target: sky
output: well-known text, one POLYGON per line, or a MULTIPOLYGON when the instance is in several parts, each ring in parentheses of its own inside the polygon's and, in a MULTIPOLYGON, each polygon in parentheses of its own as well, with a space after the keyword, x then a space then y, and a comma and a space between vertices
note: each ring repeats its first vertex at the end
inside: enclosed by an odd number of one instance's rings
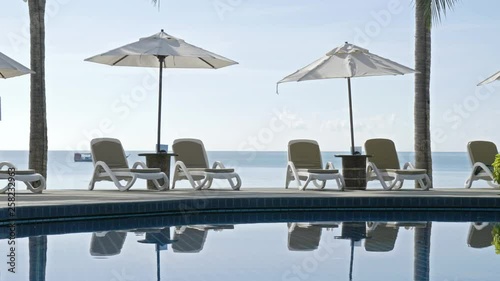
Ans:
MULTIPOLYGON (((414 68, 414 8, 412 2, 404 0, 310 1, 286 0, 188 0, 180 1, 162 0, 160 10, 148 0, 106 1, 47 0, 46 23, 46 94, 49 150, 88 150, 91 138, 106 136, 120 138, 126 150, 153 151, 156 145, 158 94, 158 70, 153 68, 115 67, 88 62, 84 59, 155 34, 161 30, 195 45, 238 62, 239 64, 215 70, 199 69, 165 69, 163 81, 162 143, 171 144, 175 138, 201 138, 208 150, 240 150, 285 151, 289 140, 303 138, 318 140, 322 151, 348 151, 350 146, 347 84, 345 79, 333 79, 281 84, 276 95, 276 82, 317 59, 347 41, 409 67, 414 68)), ((477 5, 477 1, 460 1, 432 31, 431 106, 432 151, 465 151, 467 142, 480 139, 499 143, 500 133, 493 125, 500 117, 500 82, 478 87, 480 81, 500 70, 498 53, 500 22, 497 12, 500 8, 500 2, 483 0, 485 5, 477 5)), ((361 146, 367 139, 380 137, 393 139, 399 151, 413 151, 414 144, 413 131, 414 74, 400 76, 356 78, 352 80, 353 109, 356 145, 361 146)), ((2 150, 25 150, 29 149, 30 77, 26 75, 0 81, 2 150)), ((29 21, 27 4, 20 0, 2 1, 0 12, 0 52, 29 67, 29 21)))

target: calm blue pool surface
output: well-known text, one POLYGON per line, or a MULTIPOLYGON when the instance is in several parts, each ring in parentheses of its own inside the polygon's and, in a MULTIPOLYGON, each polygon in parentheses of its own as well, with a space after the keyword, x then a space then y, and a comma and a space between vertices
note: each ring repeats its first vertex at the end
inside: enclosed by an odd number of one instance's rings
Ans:
POLYGON ((327 222, 266 223, 231 225, 184 225, 137 229, 117 230, 19 238, 15 239, 15 274, 8 271, 9 239, 0 240, 0 255, 5 261, 0 263, 0 280, 104 280, 109 281, 158 280, 279 280, 285 281, 318 280, 499 280, 500 270, 500 257, 493 244, 496 223, 412 222, 327 222))

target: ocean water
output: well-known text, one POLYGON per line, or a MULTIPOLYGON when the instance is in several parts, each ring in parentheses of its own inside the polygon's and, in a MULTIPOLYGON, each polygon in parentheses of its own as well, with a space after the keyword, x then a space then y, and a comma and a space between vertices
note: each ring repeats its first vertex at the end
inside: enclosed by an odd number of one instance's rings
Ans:
MULTIPOLYGON (((208 152, 209 162, 222 161, 226 167, 235 168, 242 178, 243 188, 248 187, 273 187, 280 188, 284 187, 287 158, 286 152, 225 151, 208 152)), ((86 189, 91 178, 93 167, 91 162, 73 162, 74 151, 49 151, 47 185, 48 189, 86 189)), ((463 188, 465 179, 469 176, 471 167, 467 154, 462 152, 438 152, 433 154, 433 178, 435 188, 463 188)), ((0 160, 14 163, 20 169, 28 167, 28 151, 0 151, 0 160)), ((333 155, 338 154, 346 154, 346 152, 322 152, 323 162, 332 161, 336 168, 341 168, 341 160, 333 155)), ((130 166, 136 161, 145 161, 144 157, 138 155, 141 151, 127 151, 130 166)), ((410 161, 414 163, 414 153, 402 152, 399 156, 400 164, 410 161)), ((99 189, 108 189, 115 188, 111 182, 100 182, 95 187, 99 189)), ((228 183, 224 181, 214 181, 214 187, 224 187, 228 183)), ((368 188, 381 188, 377 182, 368 182, 368 188)), ((485 182, 476 182, 472 187, 489 187, 485 182)), ((181 182, 176 187, 188 187, 188 182, 181 182)), ((335 182, 327 183, 327 187, 336 187, 335 182)), ((139 181, 135 184, 146 186, 139 181)), ((172 159, 172 168, 174 163, 172 159)))

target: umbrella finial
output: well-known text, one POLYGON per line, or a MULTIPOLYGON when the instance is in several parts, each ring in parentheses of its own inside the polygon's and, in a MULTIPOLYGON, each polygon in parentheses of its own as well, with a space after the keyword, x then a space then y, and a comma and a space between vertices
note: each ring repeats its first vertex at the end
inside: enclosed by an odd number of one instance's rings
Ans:
POLYGON ((162 34, 164 31, 164 29, 161 29, 162 34))

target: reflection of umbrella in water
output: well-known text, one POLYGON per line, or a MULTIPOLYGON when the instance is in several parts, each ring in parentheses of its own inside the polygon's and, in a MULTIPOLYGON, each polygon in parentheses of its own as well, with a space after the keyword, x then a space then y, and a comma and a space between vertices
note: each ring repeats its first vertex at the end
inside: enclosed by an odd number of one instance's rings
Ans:
POLYGON ((366 224, 363 222, 343 222, 341 230, 341 236, 336 236, 335 239, 350 239, 351 251, 350 259, 350 263, 349 280, 352 280, 352 276, 354 256, 354 249, 355 243, 360 241, 366 237, 366 224))
POLYGON ((163 68, 197 68, 216 69, 235 64, 236 62, 187 43, 183 40, 170 35, 161 30, 161 32, 148 37, 142 38, 138 41, 132 43, 93 57, 84 60, 87 61, 116 66, 154 67, 159 69, 159 93, 158 116, 157 140, 156 151, 160 153, 161 133, 161 118, 162 96, 162 72, 163 68))
POLYGON ((390 60, 371 53, 367 50, 352 44, 347 43, 332 50, 322 57, 305 67, 289 75, 278 82, 281 83, 294 81, 298 82, 302 81, 335 78, 346 78, 348 85, 349 111, 350 115, 351 154, 355 154, 354 149, 354 142, 353 121, 352 110, 351 87, 350 79, 354 77, 379 76, 390 75, 401 75, 415 72, 414 70, 390 60))
POLYGON ((176 241, 174 240, 170 240, 170 229, 169 227, 165 227, 158 232, 149 232, 145 234, 145 239, 137 241, 140 243, 151 244, 155 244, 156 253, 157 269, 157 280, 159 281, 160 279, 160 250, 165 250, 167 249, 167 245, 172 243, 176 241))

